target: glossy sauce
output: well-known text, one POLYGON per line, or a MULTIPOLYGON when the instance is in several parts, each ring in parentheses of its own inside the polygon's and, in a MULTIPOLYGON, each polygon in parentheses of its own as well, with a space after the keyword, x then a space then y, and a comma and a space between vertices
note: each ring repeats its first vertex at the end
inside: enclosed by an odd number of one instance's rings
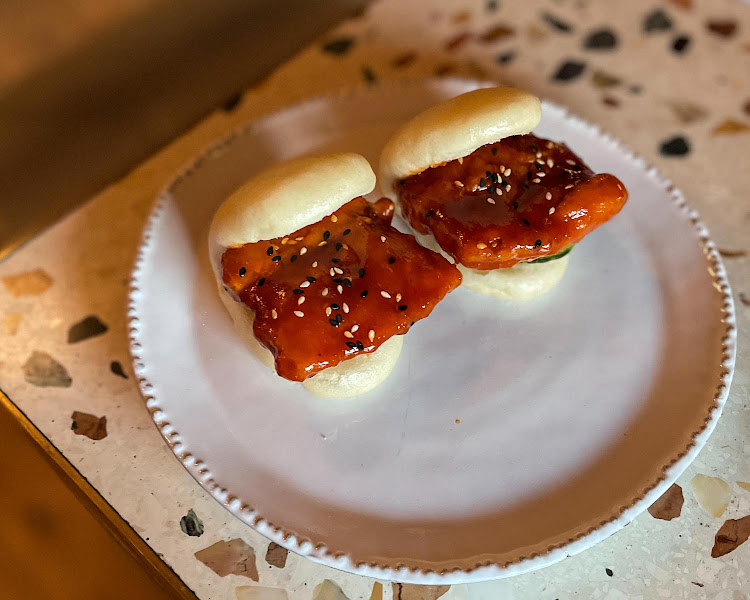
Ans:
POLYGON ((226 287, 255 312, 254 335, 274 355, 277 373, 286 379, 301 381, 323 369, 359 354, 372 352, 393 335, 404 334, 414 322, 427 316, 446 294, 459 285, 461 277, 457 268, 440 255, 420 246, 412 236, 401 233, 391 226, 394 204, 385 198, 371 204, 359 196, 321 221, 280 238, 228 248, 222 257, 223 279, 226 287))
POLYGON ((618 213, 627 200, 627 190, 617 178, 608 174, 595 174, 563 144, 556 143, 529 134, 506 138, 497 143, 480 147, 467 157, 425 170, 400 182, 398 191, 404 216, 419 233, 432 233, 440 246, 459 263, 471 268, 486 270, 512 266, 520 262, 553 255, 574 243, 618 213))

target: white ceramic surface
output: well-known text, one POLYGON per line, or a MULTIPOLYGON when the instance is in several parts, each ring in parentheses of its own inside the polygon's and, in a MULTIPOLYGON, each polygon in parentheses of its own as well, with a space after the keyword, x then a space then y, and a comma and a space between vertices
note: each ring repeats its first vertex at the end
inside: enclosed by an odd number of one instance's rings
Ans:
POLYGON ((726 397, 734 361, 733 307, 723 267, 696 215, 657 173, 597 129, 546 102, 537 135, 565 142, 595 170, 615 173, 631 192, 623 213, 576 246, 563 281, 551 294, 524 304, 505 303, 459 288, 408 333, 398 366, 381 388, 351 401, 320 400, 263 367, 240 342, 216 294, 206 252, 206 231, 216 205, 240 183, 268 164, 307 152, 348 150, 363 153, 374 165, 387 136, 405 119, 439 99, 477 87, 477 82, 446 79, 366 89, 299 105, 257 121, 204 153, 158 198, 134 273, 130 312, 131 349, 144 396, 156 422, 177 455, 196 479, 233 513, 281 545, 323 563, 360 574, 415 583, 456 583, 503 577, 545 566, 590 546, 616 531, 649 506, 687 466, 711 433, 726 397))

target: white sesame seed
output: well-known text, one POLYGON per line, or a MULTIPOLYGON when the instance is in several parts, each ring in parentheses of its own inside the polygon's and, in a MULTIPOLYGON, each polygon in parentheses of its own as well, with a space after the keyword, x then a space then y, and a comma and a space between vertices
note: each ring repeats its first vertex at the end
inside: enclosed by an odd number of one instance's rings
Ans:
POLYGON ((395 298, 396 302, 400 302, 402 295, 399 293, 397 293, 395 298))
POLYGON ((297 310, 295 310, 294 313, 297 317, 304 317, 304 312, 297 310))
POLYGON ((327 245, 327 241, 324 240, 322 241, 318 244, 318 247, 321 247, 327 245))
POLYGON ((508 192, 510 192, 511 188, 511 185, 509 184, 508 183, 505 187, 505 191, 508 192))
POLYGON ((480 242, 476 244, 476 247, 481 250, 486 249, 487 247, 487 245, 481 242, 480 242))
POLYGON ((536 158, 542 158, 542 152, 540 151, 536 153, 536 158))
POLYGON ((272 319, 277 319, 278 315, 276 309, 272 309, 271 313, 272 317, 272 319))
POLYGON ((351 332, 354 333, 358 331, 360 325, 356 324, 355 325, 351 327, 351 332))
POLYGON ((294 240, 289 240, 288 243, 288 245, 296 245, 298 242, 294 240))
POLYGON ((337 284, 337 290, 339 294, 342 294, 343 292, 343 286, 339 284, 338 286, 337 284))
POLYGON ((299 252, 300 256, 304 255, 307 251, 307 249, 306 247, 302 247, 299 252))
POLYGON ((554 166, 554 161, 552 158, 548 158, 546 162, 547 162, 548 167, 551 168, 554 166))
POLYGON ((556 209, 554 208, 556 207, 551 207, 549 210, 549 215, 555 214, 554 213, 556 209))
POLYGON ((464 184, 461 182, 457 180, 453 182, 455 186, 461 188, 459 187, 464 187, 464 184))
POLYGON ((550 200, 552 199, 552 195, 551 192, 547 192, 545 196, 546 200, 550 200))
POLYGON ((375 335, 375 331, 371 329, 368 333, 368 337, 371 342, 374 340, 375 335))
POLYGON ((505 171, 505 166, 503 165, 501 165, 499 171, 501 173, 505 171))
POLYGON ((300 283, 299 287, 302 288, 306 288, 310 286, 310 282, 306 280, 301 283, 300 283))
POLYGON ((329 290, 327 287, 322 290, 321 295, 324 297, 328 295, 329 291, 329 290))
POLYGON ((459 164, 463 164, 463 157, 459 157, 458 160, 459 164))
POLYGON ((565 189, 569 189, 574 187, 574 184, 569 184, 565 186, 565 189))
POLYGON ((347 244, 346 243, 342 243, 342 248, 346 250, 349 250, 349 248, 347 244))
POLYGON ((535 183, 539 183, 542 181, 538 178, 534 178, 533 180, 532 178, 532 182, 535 183))
POLYGON ((300 296, 298 300, 298 305, 300 305, 304 303, 306 299, 304 295, 302 296, 300 296))
POLYGON ((305 238, 301 236, 300 237, 296 237, 295 240, 297 241, 301 241, 305 238))
POLYGON ((335 223, 339 220, 338 219, 336 215, 331 215, 331 220, 334 224, 335 223))
POLYGON ((546 173, 542 172, 538 172, 535 174, 539 177, 545 177, 546 175, 546 173))
POLYGON ((349 308, 348 304, 344 302, 342 305, 343 311, 348 314, 349 312, 349 308))
POLYGON ((512 169, 508 168, 504 171, 504 175, 507 177, 510 176, 512 171, 510 170, 512 169))
POLYGON ((391 296, 388 292, 383 290, 382 292, 381 290, 381 295, 382 297, 390 299, 391 297, 391 296))
POLYGON ((334 267, 333 269, 336 274, 343 274, 343 270, 337 267, 334 267))
POLYGON ((546 141, 546 146, 548 149, 552 149, 554 145, 553 142, 549 141, 547 143, 546 141))
POLYGON ((497 189, 496 192, 498 196, 502 196, 503 194, 503 190, 501 189, 497 189))
POLYGON ((329 273, 331 277, 335 276, 335 272, 333 267, 331 267, 329 271, 329 273))
POLYGON ((332 310, 330 306, 327 306, 325 311, 327 316, 331 317, 329 316, 332 314, 332 310))
POLYGON ((352 333, 349 331, 344 331, 344 336, 348 338, 352 338, 354 337, 352 333))
POLYGON ((384 243, 386 241, 386 237, 382 235, 381 235, 380 239, 382 240, 380 241, 384 243))
POLYGON ((314 261, 311 266, 314 268, 316 268, 318 265, 318 261, 314 261))
POLYGON ((496 202, 493 198, 489 197, 487 198, 487 202, 491 204, 495 204, 496 202))
POLYGON ((286 237, 282 239, 281 244, 284 245, 290 240, 288 239, 290 238, 286 237))
POLYGON ((571 159, 566 159, 565 162, 570 165, 573 166, 577 163, 571 159))

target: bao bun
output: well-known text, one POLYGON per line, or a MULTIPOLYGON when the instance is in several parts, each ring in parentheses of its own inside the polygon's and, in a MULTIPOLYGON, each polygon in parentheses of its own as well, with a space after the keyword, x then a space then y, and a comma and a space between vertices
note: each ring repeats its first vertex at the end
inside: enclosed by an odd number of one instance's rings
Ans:
POLYGON ((405 178, 425 170, 468 155, 478 148, 510 136, 529 133, 541 120, 541 106, 539 100, 530 93, 510 87, 478 89, 447 100, 422 112, 400 127, 388 141, 381 154, 379 180, 384 193, 392 197, 395 183, 405 178))
MULTIPOLYGON (((424 111, 401 126, 388 141, 381 154, 379 169, 379 182, 383 194, 393 200, 400 209, 397 187, 399 181, 428 169, 468 155, 485 145, 497 142, 506 137, 529 133, 541 121, 541 105, 539 99, 525 91, 507 87, 478 89, 447 100, 424 111)), ((543 294, 559 282, 567 264, 567 257, 539 264, 521 263, 513 267, 485 271, 459 266, 463 276, 462 284, 478 292, 514 300, 526 300, 543 294)), ((440 249, 433 236, 415 236, 423 245, 438 250, 451 261, 456 262, 440 249)))
MULTIPOLYGON (((232 319, 236 330, 243 341, 269 368, 274 369, 274 357, 253 335, 254 313, 248 306, 236 300, 224 289, 220 259, 228 247, 281 237, 317 222, 329 215, 354 198, 370 193, 375 187, 375 176, 365 157, 351 153, 325 155, 301 157, 269 168, 245 183, 223 202, 215 214, 209 230, 209 256, 221 299, 232 319)), ((391 372, 400 354, 403 341, 402 336, 396 335, 385 342, 373 353, 360 355, 323 370, 303 382, 304 387, 315 395, 331 398, 346 397, 364 393, 379 385, 391 372)))

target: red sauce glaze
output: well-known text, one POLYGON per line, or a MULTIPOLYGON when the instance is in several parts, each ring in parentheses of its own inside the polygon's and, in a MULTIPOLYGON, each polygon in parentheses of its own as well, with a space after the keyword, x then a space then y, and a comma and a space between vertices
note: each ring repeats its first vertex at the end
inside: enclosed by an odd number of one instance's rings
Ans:
POLYGON ((427 316, 443 297, 460 284, 461 276, 457 268, 440 255, 420 246, 412 236, 401 233, 391 226, 394 209, 393 202, 384 198, 372 204, 359 196, 323 220, 280 238, 228 248, 222 256, 223 279, 225 286, 256 313, 253 328, 255 336, 274 355, 277 373, 286 379, 301 381, 325 368, 362 353, 371 353, 393 335, 404 334, 414 322, 427 316))
POLYGON ((553 255, 575 243, 619 212, 627 200, 627 190, 617 178, 608 174, 595 174, 563 144, 549 141, 527 134, 503 139, 499 142, 481 147, 466 157, 431 168, 403 180, 397 188, 404 216, 419 233, 431 232, 440 246, 459 263, 471 268, 486 270, 512 266, 520 262, 553 255))

